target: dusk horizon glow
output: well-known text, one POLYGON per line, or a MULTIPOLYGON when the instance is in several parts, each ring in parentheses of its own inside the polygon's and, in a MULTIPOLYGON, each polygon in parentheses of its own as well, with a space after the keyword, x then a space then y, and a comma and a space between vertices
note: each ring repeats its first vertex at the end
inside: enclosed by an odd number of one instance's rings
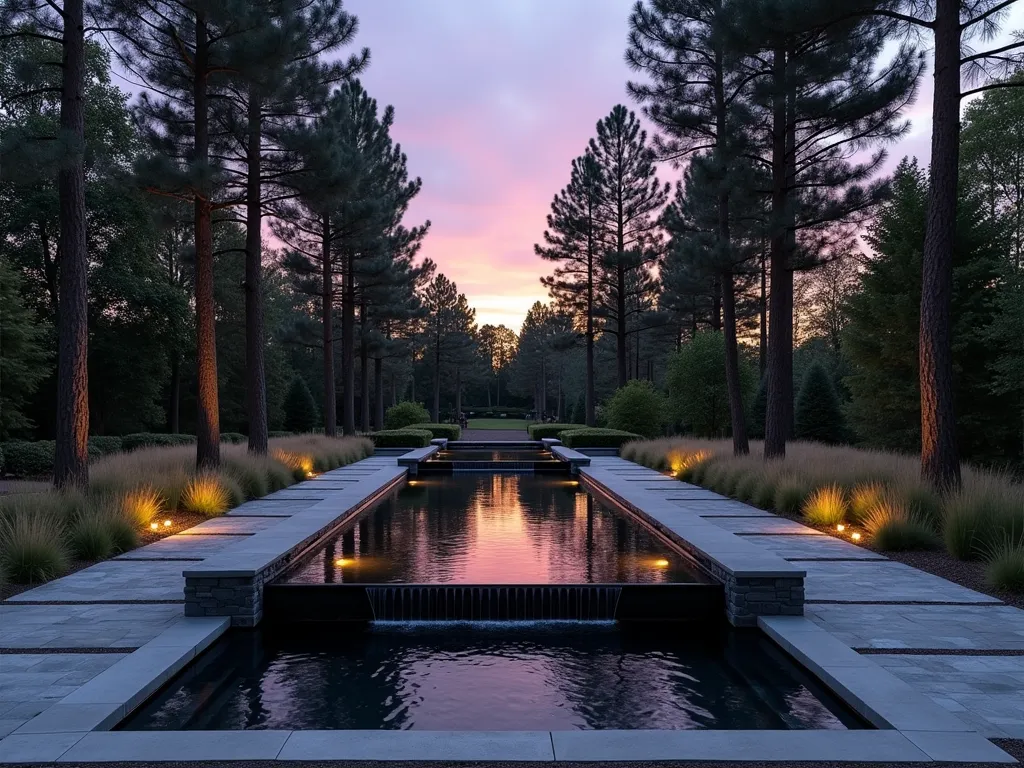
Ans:
MULTIPOLYGON (((572 160, 583 153, 597 123, 619 102, 640 115, 642 109, 627 96, 626 81, 640 77, 624 63, 631 3, 618 0, 562 0, 556 4, 527 0, 510 3, 481 3, 470 0, 425 3, 414 0, 347 0, 346 8, 360 20, 355 47, 370 47, 371 64, 360 79, 381 108, 393 104, 396 114, 392 134, 408 157, 410 175, 422 177, 423 189, 411 205, 405 221, 410 225, 433 222, 420 254, 433 259, 476 309, 478 324, 504 324, 518 332, 529 306, 549 299, 538 279, 553 267, 534 254, 533 245, 542 241, 552 197, 567 184, 572 160)), ((903 141, 889 148, 888 171, 906 154, 928 162, 930 133, 931 71, 923 77, 917 102, 906 112, 912 126, 903 141)), ((1015 9, 1004 26, 1004 35, 1022 24, 1024 9, 1015 9)), ((674 183, 681 173, 666 163, 659 167, 659 177, 674 183)))

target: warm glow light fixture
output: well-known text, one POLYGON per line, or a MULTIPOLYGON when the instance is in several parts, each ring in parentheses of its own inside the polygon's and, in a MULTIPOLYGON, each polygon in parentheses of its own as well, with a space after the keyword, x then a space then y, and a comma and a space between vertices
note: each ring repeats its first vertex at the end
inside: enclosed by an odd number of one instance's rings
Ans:
POLYGON ((158 530, 159 526, 159 524, 155 522, 154 522, 150 524, 150 528, 153 530, 158 530))
POLYGON ((162 524, 166 527, 171 527, 172 523, 173 522, 169 519, 165 519, 162 524))
POLYGON ((836 529, 838 532, 842 532, 845 530, 846 526, 843 524, 837 524, 836 529))
POLYGON ((851 538, 855 541, 859 541, 861 539, 861 535, 862 534, 855 532, 851 534, 851 538))
POLYGON ((348 558, 339 558, 334 561, 335 566, 340 567, 346 566, 351 564, 352 560, 348 558))
POLYGON ((669 561, 666 559, 659 559, 655 561, 655 566, 664 568, 669 566, 669 561))

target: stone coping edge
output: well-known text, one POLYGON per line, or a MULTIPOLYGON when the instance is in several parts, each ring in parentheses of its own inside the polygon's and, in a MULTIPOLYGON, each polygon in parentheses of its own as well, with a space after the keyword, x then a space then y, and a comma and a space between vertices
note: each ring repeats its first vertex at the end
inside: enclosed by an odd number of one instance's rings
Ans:
POLYGON ((565 447, 560 445, 549 445, 548 448, 552 454, 562 461, 567 462, 574 468, 591 465, 591 458, 577 451, 565 447))
POLYGON ((412 450, 405 453, 398 457, 397 462, 398 466, 407 467, 413 467, 417 464, 428 459, 436 453, 441 450, 441 446, 435 443, 429 446, 412 450))
POLYGON ((1016 762, 962 720, 873 661, 869 655, 861 655, 806 617, 774 616, 760 616, 757 624, 772 640, 813 674, 835 694, 862 717, 877 728, 890 732, 897 731, 928 754, 941 753, 945 745, 956 743, 960 760, 1016 762))
POLYGON ((405 479, 407 470, 403 468, 384 484, 377 487, 369 494, 361 497, 339 513, 336 506, 339 498, 351 497, 349 490, 342 491, 286 518, 279 524, 255 534, 194 566, 185 568, 182 573, 186 579, 200 578, 255 577, 273 566, 284 557, 299 558, 313 545, 336 528, 377 501, 405 479), (317 539, 308 546, 301 546, 312 537, 317 539), (240 556, 236 551, 246 549, 251 551, 240 556), (269 544, 268 550, 259 549, 263 543, 269 544), (243 563, 249 559, 254 565, 243 563))
MULTIPOLYGON (((230 620, 225 617, 183 617, 155 638, 118 661, 85 684, 15 730, 11 736, 50 741, 62 734, 109 730, 143 703, 222 635, 229 628, 230 620)), ((0 760, 7 757, 6 743, 0 739, 0 760)))
POLYGON ((824 730, 726 730, 458 731, 390 731, 368 730, 300 731, 268 730, 264 731, 130 731, 12 735, 0 741, 0 763, 72 763, 202 761, 325 761, 329 760, 502 762, 715 760, 749 762, 773 761, 922 763, 963 761, 997 763, 1015 762, 1008 755, 975 734, 976 740, 939 732, 909 735, 894 731, 824 730))
MULTIPOLYGON (((695 530, 705 530, 721 541, 728 542, 728 550, 717 551, 714 547, 689 539, 671 528, 649 511, 632 502, 594 476, 593 469, 581 468, 580 473, 582 485, 588 491, 604 496, 635 515, 686 551, 698 553, 712 561, 732 576, 743 578, 805 578, 806 571, 792 565, 781 557, 768 553, 739 537, 693 514, 686 524, 695 530), (734 562, 748 553, 751 563, 738 566, 734 562)), ((651 504, 665 503, 661 498, 650 497, 651 504)))

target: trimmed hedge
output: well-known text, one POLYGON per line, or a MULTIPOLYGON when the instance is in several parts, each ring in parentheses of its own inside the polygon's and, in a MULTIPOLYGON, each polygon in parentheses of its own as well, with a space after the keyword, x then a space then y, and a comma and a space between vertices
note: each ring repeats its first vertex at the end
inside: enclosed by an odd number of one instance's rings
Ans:
POLYGON ((233 444, 239 444, 245 442, 248 440, 247 436, 241 433, 227 432, 221 434, 220 438, 221 442, 227 442, 233 444))
POLYGON ((99 456, 104 456, 122 451, 122 439, 118 436, 92 436, 88 438, 90 454, 95 450, 99 456))
POLYGON ((581 427, 575 424, 559 423, 538 423, 532 424, 527 427, 531 439, 538 440, 549 438, 553 438, 560 439, 559 436, 562 432, 571 429, 577 430, 581 427))
POLYGON ((560 434, 560 438, 565 446, 573 449, 580 448, 620 448, 624 444, 633 440, 641 439, 640 435, 625 431, 605 428, 580 428, 575 429, 567 429, 560 434))
POLYGON ((133 433, 122 437, 122 448, 125 452, 144 447, 161 446, 171 446, 192 444, 196 442, 195 435, 159 433, 133 433))
POLYGON ((407 429, 424 430, 431 432, 434 438, 445 438, 449 440, 456 441, 460 439, 461 433, 461 427, 456 424, 422 423, 417 423, 409 426, 407 429))
POLYGON ((404 428, 406 429, 384 430, 369 435, 375 447, 380 448, 398 447, 405 448, 420 448, 429 446, 433 437, 433 433, 425 429, 418 429, 404 428))
POLYGON ((426 423, 430 420, 430 415, 424 406, 419 403, 408 401, 404 401, 388 408, 385 415, 384 425, 387 431, 403 429, 414 424, 426 423))
POLYGON ((11 441, 3 443, 2 448, 5 458, 6 471, 14 476, 23 477, 40 477, 52 475, 53 471, 55 452, 55 441, 11 441))

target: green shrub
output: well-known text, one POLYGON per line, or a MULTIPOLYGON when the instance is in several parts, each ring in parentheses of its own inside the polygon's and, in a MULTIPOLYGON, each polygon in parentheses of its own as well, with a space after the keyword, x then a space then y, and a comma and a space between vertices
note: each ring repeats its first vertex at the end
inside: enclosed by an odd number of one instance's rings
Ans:
POLYGON ((459 440, 461 433, 461 427, 456 424, 424 423, 417 423, 407 427, 408 429, 425 430, 431 432, 434 438, 445 438, 449 440, 455 441, 459 440))
POLYGON ((68 539, 71 551, 76 558, 82 560, 102 560, 108 557, 113 550, 114 546, 110 533, 100 516, 93 514, 86 514, 78 518, 72 525, 68 535, 68 539))
POLYGON ((294 376, 283 401, 284 421, 286 429, 296 432, 309 432, 318 426, 320 419, 319 409, 305 380, 299 376, 294 376))
POLYGON ((841 406, 833 384, 828 374, 820 363, 815 363, 808 369, 796 400, 795 409, 795 434, 797 438, 829 444, 837 444, 845 439, 846 429, 841 406))
POLYGON ((268 438, 274 438, 289 437, 294 435, 296 433, 286 430, 272 430, 268 432, 268 438))
POLYGON ((751 503, 756 499, 761 480, 761 473, 751 470, 747 470, 742 473, 737 480, 733 491, 734 498, 747 503, 751 503))
POLYGON ((2 444, 7 472, 17 477, 48 477, 52 475, 53 471, 55 451, 55 443, 51 441, 10 441, 2 444))
POLYGON ((376 447, 381 448, 397 447, 410 448, 417 448, 430 446, 433 436, 431 432, 421 429, 395 429, 393 430, 384 430, 374 433, 369 436, 376 447))
POLYGON ((759 439, 764 439, 767 405, 767 383, 765 379, 762 379, 757 389, 749 409, 748 418, 748 434, 750 438, 759 439))
POLYGON ((845 493, 838 485, 828 485, 816 489, 807 497, 802 506, 802 514, 805 521, 812 525, 825 526, 832 526, 844 522, 847 516, 848 508, 845 493))
POLYGON ((985 571, 986 582, 995 589, 1017 592, 1024 592, 1024 543, 1014 543, 1010 538, 1006 538, 1003 542, 988 552, 989 559, 985 571))
POLYGON ((565 446, 572 449, 581 448, 618 448, 629 441, 638 439, 639 435, 624 431, 607 428, 576 428, 561 432, 559 438, 565 446))
POLYGON ((414 424, 430 422, 430 415, 424 406, 416 402, 406 401, 397 404, 387 409, 385 416, 385 431, 390 431, 402 429, 414 424))
POLYGON ((645 380, 634 379, 616 391, 606 405, 606 422, 608 428, 629 432, 652 439, 662 434, 666 419, 666 408, 664 399, 651 383, 645 380))
MULTIPOLYGON (((688 431, 699 437, 720 437, 730 430, 729 400, 725 374, 725 349, 724 334, 716 331, 701 331, 669 358, 666 382, 668 393, 668 411, 673 421, 684 426, 688 431)), ((746 404, 756 387, 756 369, 746 355, 741 354, 739 361, 740 385, 746 404)))
POLYGON ((18 514, 9 519, 0 519, 0 570, 8 581, 21 584, 30 584, 47 581, 65 573, 69 565, 69 558, 62 530, 62 521, 51 515, 39 514, 18 514))
POLYGON ((534 440, 551 439, 549 438, 559 439, 562 432, 568 430, 577 430, 581 428, 579 425, 562 423, 537 423, 528 425, 527 430, 531 439, 534 440))
POLYGON ((247 443, 248 437, 242 433, 230 432, 225 432, 220 434, 220 441, 235 444, 247 443))
POLYGON ((808 495, 809 490, 805 482, 795 477, 790 476, 781 478, 776 486, 774 500, 774 510, 780 514, 792 516, 797 514, 801 509, 808 495))
POLYGON ((97 456, 105 456, 122 451, 122 438, 118 436, 92 436, 88 439, 90 450, 90 454, 94 449, 97 456))
POLYGON ((158 446, 162 447, 194 444, 197 438, 193 435, 162 433, 133 433, 122 437, 122 451, 129 451, 141 448, 158 446))
POLYGON ((760 509, 769 510, 773 508, 777 487, 777 478, 773 473, 764 472, 759 476, 759 481, 755 489, 753 496, 750 501, 752 505, 760 509))

